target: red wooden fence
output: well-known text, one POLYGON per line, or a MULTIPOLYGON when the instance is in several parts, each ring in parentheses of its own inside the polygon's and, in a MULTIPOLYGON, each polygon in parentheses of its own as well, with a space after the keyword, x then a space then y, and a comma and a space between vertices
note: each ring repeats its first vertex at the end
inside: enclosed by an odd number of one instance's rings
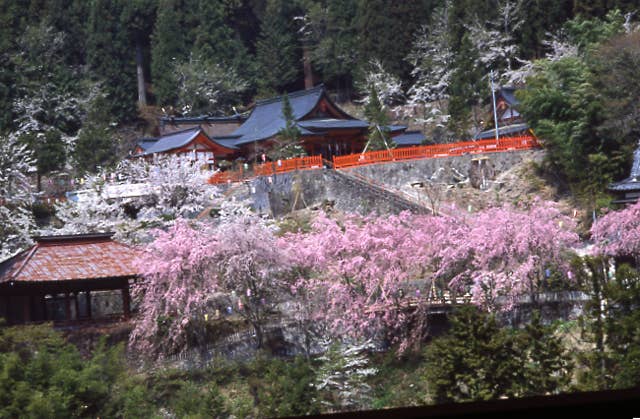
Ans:
POLYGON ((465 154, 477 154, 529 149, 539 147, 539 144, 536 138, 532 136, 523 136, 519 137, 500 138, 498 142, 494 139, 422 146, 407 148, 399 148, 388 150, 373 151, 360 154, 354 154, 342 156, 334 156, 333 159, 334 168, 340 168, 380 163, 392 161, 398 161, 418 159, 457 156, 465 154))
POLYGON ((237 171, 230 171, 218 172, 209 178, 208 183, 213 184, 219 184, 237 182, 254 177, 261 176, 269 176, 276 173, 284 173, 297 170, 307 170, 323 168, 322 156, 312 156, 282 160, 275 161, 253 166, 253 170, 245 172, 241 169, 237 171))
MULTIPOLYGON (((540 146, 536 138, 532 136, 500 138, 498 142, 494 139, 433 145, 377 151, 333 157, 333 166, 337 169, 347 167, 406 160, 455 156, 466 154, 477 154, 532 149, 540 146)), ((322 156, 311 156, 270 162, 254 166, 252 171, 242 171, 244 170, 217 172, 207 181, 212 184, 219 184, 237 182, 257 176, 268 176, 278 173, 283 173, 298 170, 309 170, 323 167, 322 156)))
POLYGON ((298 170, 305 170, 322 168, 322 156, 311 156, 309 157, 294 158, 285 160, 278 160, 276 161, 254 166, 254 176, 266 176, 278 173, 283 173, 298 170))

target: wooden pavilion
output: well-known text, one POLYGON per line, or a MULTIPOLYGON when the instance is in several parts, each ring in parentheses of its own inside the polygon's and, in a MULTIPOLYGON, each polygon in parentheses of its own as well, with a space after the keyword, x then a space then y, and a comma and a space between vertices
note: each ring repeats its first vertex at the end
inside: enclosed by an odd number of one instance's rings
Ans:
MULTIPOLYGON (((345 154, 360 153, 363 149, 368 137, 369 122, 353 117, 340 108, 330 99, 322 84, 309 89, 293 92, 287 95, 291 106, 295 123, 301 135, 301 143, 308 155, 321 155, 326 159, 345 154)), ((283 113, 283 95, 257 102, 245 122, 233 132, 227 135, 213 137, 213 140, 238 148, 239 155, 249 160, 257 160, 264 151, 269 150, 278 134, 287 125, 283 113)), ((392 125, 387 127, 392 138, 402 133, 408 128, 401 125, 392 125)))
POLYGON ((8 324, 16 324, 43 321, 66 322, 115 318, 129 318, 131 311, 129 288, 137 278, 137 271, 133 263, 138 254, 135 249, 112 240, 113 233, 37 237, 33 246, 0 264, 0 317, 4 317, 8 324))

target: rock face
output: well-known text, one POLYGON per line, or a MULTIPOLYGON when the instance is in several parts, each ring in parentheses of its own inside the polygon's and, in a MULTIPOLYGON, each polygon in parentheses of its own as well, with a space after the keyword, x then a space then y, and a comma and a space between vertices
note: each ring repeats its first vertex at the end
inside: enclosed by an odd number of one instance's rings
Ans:
POLYGON ((234 195, 237 199, 248 200, 256 211, 278 217, 300 208, 331 206, 343 212, 354 212, 367 215, 373 212, 378 214, 395 213, 405 210, 431 212, 432 208, 452 203, 462 208, 478 208, 495 203, 516 201, 533 192, 530 182, 531 175, 526 172, 529 162, 540 162, 545 152, 538 150, 427 159, 356 167, 337 171, 325 169, 286 173, 255 179, 238 189, 234 195))

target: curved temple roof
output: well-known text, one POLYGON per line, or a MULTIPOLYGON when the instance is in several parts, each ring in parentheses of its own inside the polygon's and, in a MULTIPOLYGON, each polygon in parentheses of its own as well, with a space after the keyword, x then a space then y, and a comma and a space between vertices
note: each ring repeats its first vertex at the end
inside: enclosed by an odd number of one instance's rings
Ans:
POLYGON ((134 259, 139 255, 138 251, 126 245, 111 240, 112 233, 62 236, 51 236, 36 238, 36 244, 24 251, 0 264, 0 283, 9 282, 51 282, 86 279, 97 279, 135 276, 138 272, 133 263, 134 259))
MULTIPOLYGON (((222 138, 235 138, 235 146, 257 141, 265 140, 274 136, 285 127, 286 122, 282 113, 283 101, 283 95, 258 102, 248 118, 234 133, 222 138)), ((329 118, 323 119, 301 120, 313 111, 326 94, 322 84, 311 89, 299 91, 288 94, 294 118, 302 135, 313 135, 312 129, 347 128, 351 124, 358 126, 366 123, 350 116, 337 108, 344 118, 340 119, 329 118)))

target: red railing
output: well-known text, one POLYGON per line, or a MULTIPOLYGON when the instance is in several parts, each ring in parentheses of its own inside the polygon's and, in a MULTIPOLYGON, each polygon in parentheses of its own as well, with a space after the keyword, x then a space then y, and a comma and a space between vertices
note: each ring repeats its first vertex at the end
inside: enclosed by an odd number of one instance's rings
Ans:
POLYGON ((209 178, 208 183, 213 184, 220 184, 238 182, 247 179, 260 176, 269 176, 278 173, 284 173, 299 170, 309 170, 323 168, 322 156, 311 156, 309 157, 294 158, 285 160, 279 160, 258 165, 253 165, 253 170, 245 172, 241 169, 237 171, 230 171, 218 172, 209 178))
POLYGON ((306 170, 322 168, 322 156, 311 156, 309 157, 294 158, 285 160, 279 160, 259 165, 254 166, 254 176, 266 176, 278 173, 283 173, 298 170, 306 170))
POLYGON ((333 157, 334 168, 340 168, 380 163, 392 161, 399 161, 415 159, 433 158, 455 156, 466 154, 475 154, 532 149, 540 146, 536 138, 532 136, 521 136, 517 137, 500 138, 497 143, 495 139, 422 146, 407 148, 401 148, 377 151, 333 157))

